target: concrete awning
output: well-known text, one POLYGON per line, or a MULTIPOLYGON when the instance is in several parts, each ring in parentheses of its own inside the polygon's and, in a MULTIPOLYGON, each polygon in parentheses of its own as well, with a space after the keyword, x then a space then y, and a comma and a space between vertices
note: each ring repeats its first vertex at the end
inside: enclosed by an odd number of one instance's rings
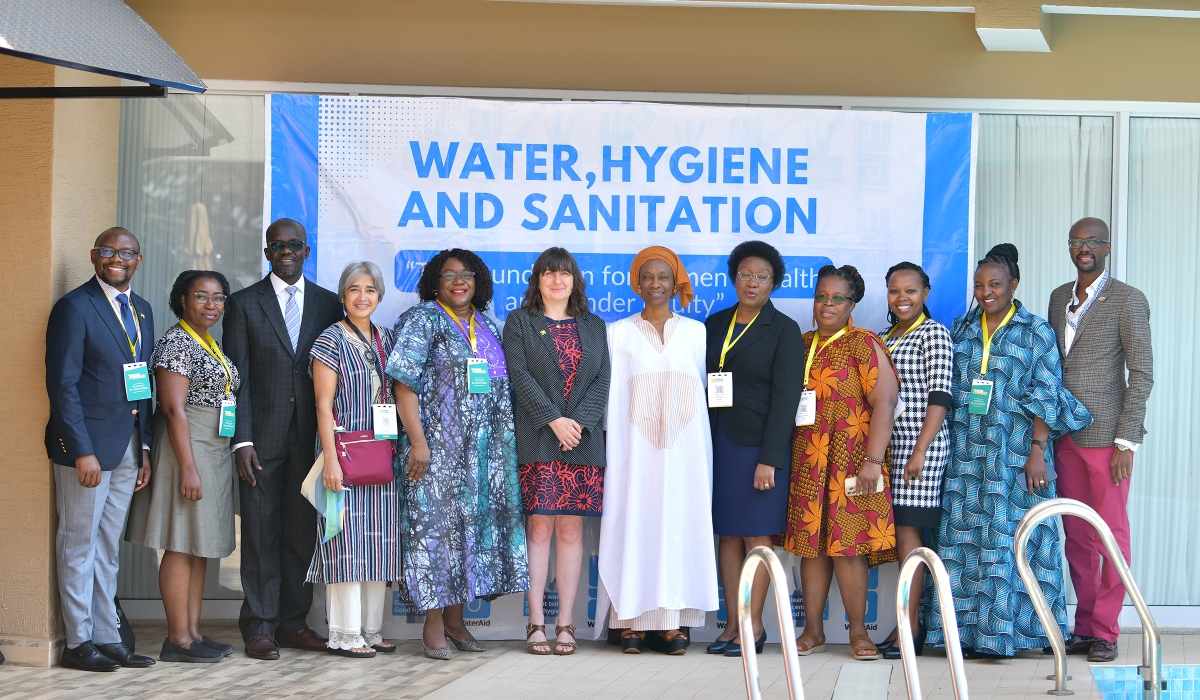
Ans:
POLYGON ((173 49, 135 12, 120 0, 0 0, 0 53, 75 69, 199 93, 207 89, 204 83, 173 49))

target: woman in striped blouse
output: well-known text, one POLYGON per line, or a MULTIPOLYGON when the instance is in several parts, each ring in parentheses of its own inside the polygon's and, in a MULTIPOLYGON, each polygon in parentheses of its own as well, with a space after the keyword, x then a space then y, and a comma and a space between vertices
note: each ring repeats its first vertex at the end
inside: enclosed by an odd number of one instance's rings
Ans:
POLYGON ((348 317, 325 330, 313 343, 310 367, 314 382, 318 425, 318 462, 323 461, 322 483, 327 490, 345 492, 345 509, 342 530, 326 540, 325 518, 318 518, 317 545, 306 581, 325 583, 330 636, 326 646, 335 654, 357 658, 373 657, 378 652, 392 653, 397 648, 380 637, 386 598, 386 581, 401 580, 401 559, 398 517, 399 503, 396 482, 343 489, 341 467, 336 457, 335 430, 360 431, 373 429, 373 404, 396 402, 383 369, 393 341, 387 329, 372 324, 371 317, 385 291, 382 273, 374 263, 364 261, 348 264, 341 276, 338 291, 348 317))

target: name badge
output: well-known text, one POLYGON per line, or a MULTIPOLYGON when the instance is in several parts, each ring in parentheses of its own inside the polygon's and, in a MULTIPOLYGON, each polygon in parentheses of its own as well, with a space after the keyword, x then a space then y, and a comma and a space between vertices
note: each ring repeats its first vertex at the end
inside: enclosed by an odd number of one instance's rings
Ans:
POLYGON ((147 366, 145 362, 123 364, 124 378, 127 400, 134 401, 152 398, 151 388, 147 366))
POLYGON ((488 371, 488 363, 486 359, 477 358, 467 359, 467 368, 468 388, 470 394, 485 394, 490 393, 490 377, 488 371))
POLYGON ((398 439, 398 426, 396 408, 395 404, 372 404, 374 435, 376 439, 398 439))
POLYGON ((992 381, 983 379, 974 379, 972 382, 969 404, 969 414, 974 415, 986 415, 990 408, 990 404, 994 384, 992 381))
POLYGON ((804 426, 813 425, 816 419, 817 399, 816 392, 811 390, 803 390, 795 418, 795 422, 796 426, 804 426))
POLYGON ((733 407, 732 392, 732 373, 717 372, 708 374, 707 392, 708 396, 708 407, 713 408, 733 407))
POLYGON ((236 401, 232 400, 223 400, 221 406, 221 417, 219 431, 219 436, 226 437, 233 437, 235 432, 236 422, 236 401))

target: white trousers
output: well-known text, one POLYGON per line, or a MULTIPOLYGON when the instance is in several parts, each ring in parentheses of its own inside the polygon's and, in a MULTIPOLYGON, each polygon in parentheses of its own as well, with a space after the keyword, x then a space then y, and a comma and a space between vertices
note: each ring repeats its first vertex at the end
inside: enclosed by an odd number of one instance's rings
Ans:
POLYGON ((371 646, 382 642, 382 637, 378 634, 381 629, 387 589, 384 581, 336 583, 326 585, 326 601, 330 635, 327 644, 329 648, 346 650, 371 646))

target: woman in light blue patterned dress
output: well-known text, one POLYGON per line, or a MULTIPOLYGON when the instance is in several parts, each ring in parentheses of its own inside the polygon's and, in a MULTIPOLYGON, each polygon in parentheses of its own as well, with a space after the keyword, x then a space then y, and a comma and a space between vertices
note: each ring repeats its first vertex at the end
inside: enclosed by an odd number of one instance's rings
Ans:
POLYGON ((422 639, 429 658, 450 659, 448 640, 461 651, 484 651, 463 623, 463 605, 476 598, 488 599, 529 589, 529 580, 510 385, 498 329, 482 313, 492 299, 491 273, 481 259, 470 251, 454 249, 441 252, 426 264, 417 288, 422 302, 402 314, 394 326, 394 347, 385 370, 395 381, 398 412, 405 431, 399 442, 397 472, 402 474, 400 529, 402 539, 404 578, 400 588, 416 608, 427 612, 422 639))
MULTIPOLYGON (((1044 648, 1050 644, 1016 568, 1014 535, 1017 525, 1031 507, 1054 495, 1053 440, 1091 424, 1091 417, 1084 406, 1063 387, 1055 334, 1049 324, 1012 299, 1020 277, 1015 246, 1001 243, 978 264, 973 291, 979 306, 956 320, 950 333, 955 343, 953 381, 954 408, 951 417, 952 460, 944 477, 943 510, 938 550, 948 570, 962 642, 967 658, 1004 658, 1023 650, 1044 648), (972 389, 986 390, 986 382, 992 382, 990 404, 972 389)), ((1057 517, 1040 522, 1031 535, 1028 548, 1031 566, 1063 634, 1067 635, 1064 580, 1057 517)), ((943 622, 937 607, 933 605, 927 640, 931 646, 944 646, 943 622)))

